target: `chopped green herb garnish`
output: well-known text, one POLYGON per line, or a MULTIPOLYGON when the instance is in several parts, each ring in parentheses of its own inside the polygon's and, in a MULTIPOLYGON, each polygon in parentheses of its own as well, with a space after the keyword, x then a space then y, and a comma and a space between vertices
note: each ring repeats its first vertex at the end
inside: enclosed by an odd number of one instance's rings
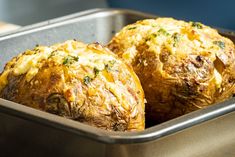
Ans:
POLYGON ((213 41, 213 45, 214 44, 218 46, 222 49, 226 48, 225 47, 225 43, 221 41, 213 41))
POLYGON ((85 76, 83 80, 84 82, 84 84, 88 85, 88 83, 89 85, 92 80, 89 76, 85 76))
POLYGON ((107 62, 109 63, 107 64, 105 64, 105 68, 107 71, 111 71, 111 69, 116 62, 115 60, 111 60, 107 62))
POLYGON ((111 60, 111 61, 108 62, 113 66, 116 62, 115 60, 111 60))
POLYGON ((36 46, 34 49, 34 50, 36 53, 35 54, 39 52, 40 52, 39 46, 36 46))
POLYGON ((146 41, 148 41, 157 37, 158 35, 155 33, 153 33, 149 35, 145 40, 146 41))
POLYGON ((179 42, 180 38, 180 34, 178 33, 174 33, 172 36, 172 37, 175 42, 179 42))
POLYGON ((170 35, 165 29, 161 28, 158 30, 159 35, 160 34, 162 34, 167 36, 170 35))
POLYGON ((157 37, 158 35, 155 33, 153 33, 144 40, 148 41, 157 37))
POLYGON ((150 25, 153 27, 157 27, 157 25, 155 24, 150 25))
POLYGON ((79 58, 80 57, 74 56, 73 57, 74 61, 76 61, 77 62, 79 58))
POLYGON ((155 38, 160 35, 170 36, 168 35, 170 35, 165 29, 161 28, 156 32, 158 33, 153 33, 145 40, 147 41, 155 38))
POLYGON ((96 77, 99 73, 101 71, 95 67, 94 70, 95 75, 96 77))
POLYGON ((64 66, 65 65, 69 62, 69 58, 65 58, 63 62, 64 66))
POLYGON ((73 64, 73 63, 78 61, 79 59, 79 57, 75 56, 68 56, 64 58, 63 65, 69 65, 73 64))
POLYGON ((111 71, 111 66, 109 64, 105 64, 105 68, 107 71, 111 71))
POLYGON ((150 35, 152 36, 150 37, 156 38, 157 36, 158 35, 154 33, 150 35))
POLYGON ((150 40, 152 38, 148 37, 145 39, 146 42, 150 40))
POLYGON ((52 51, 48 58, 52 58, 51 57, 55 56, 55 54, 57 51, 58 50, 53 50, 55 51, 52 51))
POLYGON ((199 22, 192 22, 192 25, 191 23, 192 27, 197 27, 195 28, 202 29, 203 27, 203 25, 199 22))
POLYGON ((138 28, 135 26, 133 27, 126 28, 129 30, 132 30, 138 28))
POLYGON ((173 44, 174 48, 176 45, 180 40, 180 34, 178 33, 174 33, 172 36, 174 42, 173 44))

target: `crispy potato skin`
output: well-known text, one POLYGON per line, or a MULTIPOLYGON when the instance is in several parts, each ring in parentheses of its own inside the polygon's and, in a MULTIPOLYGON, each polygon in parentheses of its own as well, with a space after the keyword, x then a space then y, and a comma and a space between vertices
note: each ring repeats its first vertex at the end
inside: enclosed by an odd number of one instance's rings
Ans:
POLYGON ((50 47, 39 46, 33 50, 29 50, 11 60, 6 66, 0 78, 0 97, 6 99, 31 107, 59 115, 68 118, 76 120, 87 124, 108 130, 121 131, 126 131, 143 130, 145 126, 144 103, 144 94, 139 79, 131 68, 115 56, 112 52, 98 44, 92 44, 88 45, 72 40, 61 44, 54 45, 50 47), (27 71, 28 63, 30 65, 27 71))
POLYGON ((146 108, 146 117, 157 122, 162 122, 190 112, 224 100, 232 96, 234 88, 235 78, 235 66, 234 46, 233 42, 226 38, 219 35, 217 31, 200 23, 179 21, 171 18, 159 18, 140 21, 125 27, 118 33, 113 38, 108 45, 109 48, 129 64, 132 65, 134 70, 140 79, 144 90, 147 101, 146 108))

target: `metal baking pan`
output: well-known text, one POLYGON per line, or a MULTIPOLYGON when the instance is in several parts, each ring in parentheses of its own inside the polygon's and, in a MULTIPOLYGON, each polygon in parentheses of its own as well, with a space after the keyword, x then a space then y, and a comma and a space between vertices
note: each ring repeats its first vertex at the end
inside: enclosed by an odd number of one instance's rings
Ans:
MULTIPOLYGON (((51 114, 37 110, 12 102, 0 98, 0 157, 11 156, 41 156, 74 157, 88 157, 92 156, 101 157, 151 157, 155 156, 162 157, 219 157, 223 156, 230 157, 235 157, 235 99, 233 98, 228 101, 211 106, 149 128, 140 132, 111 132, 92 127, 84 124, 51 114)), ((77 39, 89 43, 97 41, 106 45, 113 35, 125 25, 141 19, 150 18, 155 18, 156 16, 138 12, 126 10, 96 9, 76 14, 71 15, 26 27, 17 31, 0 37, 0 47, 1 51, 0 56, 0 70, 2 70, 6 62, 14 56, 23 51, 32 48, 37 44, 48 45, 64 41, 68 39, 77 39)), ((221 33, 235 41, 235 37, 231 31, 221 30, 221 33)))

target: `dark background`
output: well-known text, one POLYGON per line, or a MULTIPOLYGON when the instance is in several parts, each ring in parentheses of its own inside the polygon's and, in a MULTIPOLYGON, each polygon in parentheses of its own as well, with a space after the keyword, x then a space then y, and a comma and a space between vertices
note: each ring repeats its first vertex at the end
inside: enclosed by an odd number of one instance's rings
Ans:
POLYGON ((0 0, 0 20, 24 26, 53 18, 58 17, 77 12, 89 9, 98 8, 105 8, 109 7, 120 8, 127 8, 146 12, 151 13, 162 16, 168 16, 189 21, 198 21, 208 25, 213 26, 225 28, 235 30, 235 0, 0 0))

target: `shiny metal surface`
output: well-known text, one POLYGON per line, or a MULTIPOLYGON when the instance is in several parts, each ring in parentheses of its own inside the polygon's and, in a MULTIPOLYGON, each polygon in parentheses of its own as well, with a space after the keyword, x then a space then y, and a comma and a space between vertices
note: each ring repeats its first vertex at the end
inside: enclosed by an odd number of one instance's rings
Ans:
MULTIPOLYGON (((212 157, 223 156, 234 157, 235 151, 235 127, 234 123, 235 119, 235 97, 225 102, 211 106, 205 109, 200 110, 147 129, 145 131, 128 133, 118 132, 110 132, 89 126, 51 114, 43 112, 1 99, 0 100, 0 144, 3 156, 12 156, 16 154, 19 156, 71 156, 124 156, 143 157, 141 156, 185 157, 190 156, 194 157, 201 156, 212 157)), ((151 18, 155 16, 142 13, 123 10, 96 9, 45 22, 24 28, 16 32, 6 35, 0 37, 0 45, 2 53, 0 53, 0 69, 2 69, 6 62, 12 57, 20 52, 33 47, 37 44, 44 44, 48 45, 66 40, 75 38, 87 42, 93 42, 98 41, 104 44, 108 42, 115 32, 119 30, 125 25, 144 18, 151 18)), ((234 35, 230 33, 229 35, 225 29, 224 33, 234 40, 234 35)))
POLYGON ((160 139, 145 143, 128 145, 109 145, 106 152, 114 157, 141 157, 145 156, 154 157, 154 156, 159 157, 235 157, 235 138, 234 133, 235 127, 234 123, 235 117, 235 113, 231 113, 224 116, 220 117, 210 121, 194 126, 183 131, 181 131, 160 139))
POLYGON ((23 26, 54 18, 86 10, 99 7, 100 8, 108 8, 106 0, 52 0, 0 0, 0 19, 3 21, 23 26))

